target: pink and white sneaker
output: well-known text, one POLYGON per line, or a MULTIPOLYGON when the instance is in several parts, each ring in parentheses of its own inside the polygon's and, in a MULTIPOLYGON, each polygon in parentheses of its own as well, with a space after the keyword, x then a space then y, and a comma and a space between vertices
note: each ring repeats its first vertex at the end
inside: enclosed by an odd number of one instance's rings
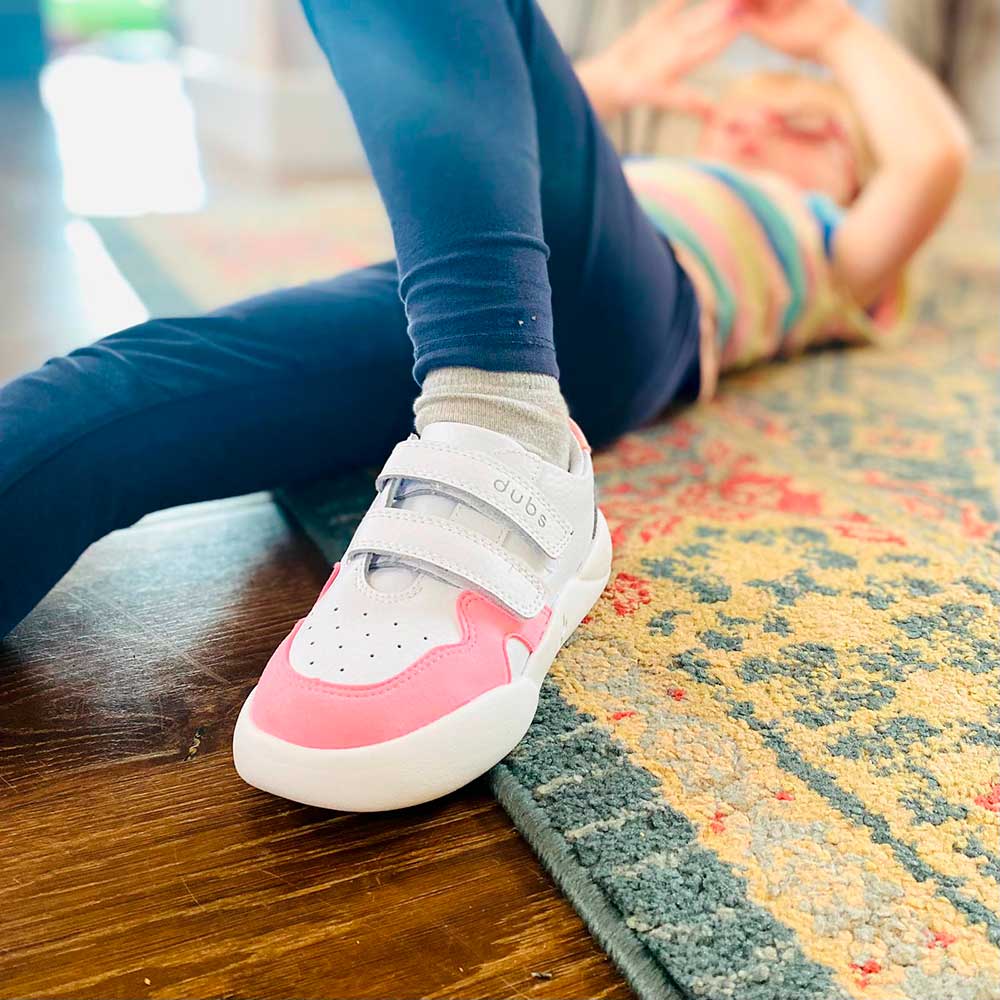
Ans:
POLYGON ((604 517, 596 507, 590 451, 580 437, 568 472, 541 460, 507 436, 464 424, 437 423, 397 445, 377 480, 377 496, 311 611, 277 649, 242 709, 234 733, 234 760, 239 775, 252 786, 296 801, 339 810, 373 811, 403 807, 434 799, 464 785, 503 758, 524 736, 536 710, 540 685, 559 649, 602 593, 610 573, 611 543, 604 517))

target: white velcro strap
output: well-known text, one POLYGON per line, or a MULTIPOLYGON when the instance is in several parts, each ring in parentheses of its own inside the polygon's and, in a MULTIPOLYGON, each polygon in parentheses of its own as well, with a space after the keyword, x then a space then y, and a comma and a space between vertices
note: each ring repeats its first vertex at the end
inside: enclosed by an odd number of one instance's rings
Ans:
POLYGON ((393 508, 376 508, 367 514, 355 534, 344 559, 362 553, 393 556, 442 570, 472 584, 495 597, 521 617, 527 619, 535 617, 544 608, 545 592, 541 582, 528 568, 487 538, 444 518, 393 508))
POLYGON ((571 526, 538 491, 489 457, 434 442, 407 440, 396 446, 377 480, 376 488, 380 490, 389 479, 403 478, 442 484, 470 495, 510 519, 551 558, 558 558, 564 552, 572 533, 571 526))

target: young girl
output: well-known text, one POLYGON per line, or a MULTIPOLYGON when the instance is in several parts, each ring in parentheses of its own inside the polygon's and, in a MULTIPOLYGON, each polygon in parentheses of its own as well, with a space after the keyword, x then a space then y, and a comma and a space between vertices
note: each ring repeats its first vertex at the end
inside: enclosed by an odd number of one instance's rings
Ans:
POLYGON ((627 35, 575 75, 533 0, 440 0, 425 4, 305 0, 307 15, 349 103, 392 224, 397 260, 260 297, 196 318, 152 320, 58 359, 0 389, 0 636, 11 630, 93 540, 158 508, 263 489, 384 461, 374 503, 315 605, 275 653, 237 720, 233 751, 240 775, 258 787, 304 802, 344 809, 383 809, 424 801, 462 785, 504 756, 525 733, 550 661, 604 588, 612 558, 607 529, 596 505, 587 436, 600 445, 652 419, 674 400, 710 393, 719 371, 837 337, 877 337, 905 263, 937 223, 958 184, 965 156, 964 131, 937 86, 905 54, 838 0, 766 0, 660 4, 627 35), (701 161, 637 161, 624 172, 597 119, 636 104, 681 105, 705 118, 701 161), (687 70, 722 51, 741 32, 829 68, 836 83, 786 76, 755 77, 712 107, 679 83, 687 70))

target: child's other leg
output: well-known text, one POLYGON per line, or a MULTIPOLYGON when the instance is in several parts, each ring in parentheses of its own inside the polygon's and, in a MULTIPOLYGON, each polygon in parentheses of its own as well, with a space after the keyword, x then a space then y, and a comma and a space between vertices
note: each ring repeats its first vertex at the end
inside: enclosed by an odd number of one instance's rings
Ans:
POLYGON ((262 296, 195 318, 152 320, 50 362, 0 389, 0 565, 18 571, 0 573, 0 638, 25 616, 92 542, 152 511, 179 504, 250 492, 382 461, 411 424, 410 410, 416 389, 410 371, 412 360, 393 263, 386 263, 307 286, 262 296))

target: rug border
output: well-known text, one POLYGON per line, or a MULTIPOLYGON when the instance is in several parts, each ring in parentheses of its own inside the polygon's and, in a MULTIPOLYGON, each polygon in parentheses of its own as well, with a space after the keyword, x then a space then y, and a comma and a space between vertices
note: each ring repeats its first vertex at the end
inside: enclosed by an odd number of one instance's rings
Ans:
POLYGON ((595 941, 614 963, 640 1000, 689 1000, 639 938, 628 926, 622 914, 610 901, 575 857, 565 839, 554 829, 528 789, 515 779, 507 766, 502 763, 495 766, 488 775, 490 786, 497 800, 547 871, 581 918, 595 941))

